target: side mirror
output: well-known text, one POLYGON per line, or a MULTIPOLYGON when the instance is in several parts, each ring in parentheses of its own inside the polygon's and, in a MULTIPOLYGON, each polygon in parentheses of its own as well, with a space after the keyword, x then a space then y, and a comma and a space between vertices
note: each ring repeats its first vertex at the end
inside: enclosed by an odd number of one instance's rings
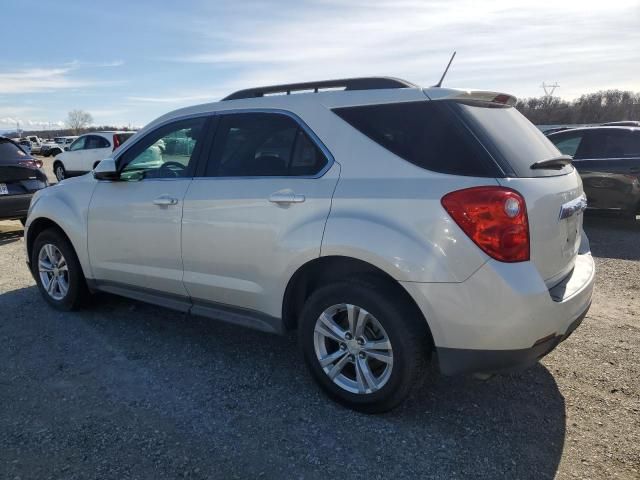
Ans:
POLYGON ((96 167, 93 172, 94 178, 98 180, 102 180, 115 181, 120 179, 120 176, 117 170, 116 163, 113 158, 106 158, 98 163, 96 167))

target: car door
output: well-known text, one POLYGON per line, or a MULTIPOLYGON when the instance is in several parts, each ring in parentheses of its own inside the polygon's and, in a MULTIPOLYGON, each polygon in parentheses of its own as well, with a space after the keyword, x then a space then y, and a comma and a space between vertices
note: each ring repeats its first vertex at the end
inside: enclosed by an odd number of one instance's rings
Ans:
POLYGON ((142 137, 121 153, 116 160, 120 174, 120 181, 98 181, 90 204, 88 216, 88 247, 92 271, 95 279, 101 288, 123 294, 134 292, 138 295, 165 295, 167 299, 183 306, 186 293, 182 281, 183 268, 181 254, 181 225, 183 201, 206 135, 207 118, 201 117, 175 121, 158 128, 142 137), (170 147, 179 142, 182 149, 170 147))
POLYGON ((86 137, 84 154, 81 159, 81 171, 89 171, 94 169, 95 165, 110 154, 112 150, 110 149, 111 145, 107 139, 99 135, 89 135, 86 137))
POLYGON ((299 119, 284 113, 251 112, 220 114, 214 143, 201 172, 193 181, 185 198, 182 237, 185 286, 194 303, 193 312, 205 313, 211 302, 261 312, 273 317, 280 317, 283 294, 288 280, 298 266, 319 255, 324 226, 329 213, 332 195, 339 176, 339 167, 319 140, 299 119))
POLYGON ((61 155, 65 168, 68 173, 82 172, 82 157, 85 151, 85 148, 87 136, 81 136, 74 141, 69 145, 68 150, 64 151, 61 155))
POLYGON ((640 174, 640 133, 630 129, 609 127, 589 130, 576 154, 575 164, 581 174, 590 207, 599 209, 622 210, 635 210, 639 202, 638 181, 640 174))

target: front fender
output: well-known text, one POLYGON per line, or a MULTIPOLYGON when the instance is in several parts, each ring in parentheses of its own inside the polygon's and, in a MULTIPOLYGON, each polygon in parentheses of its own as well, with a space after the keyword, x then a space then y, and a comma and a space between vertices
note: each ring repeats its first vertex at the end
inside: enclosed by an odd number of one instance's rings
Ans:
POLYGON ((25 227, 25 245, 29 245, 34 240, 30 236, 32 227, 44 219, 53 222, 62 229, 69 239, 76 253, 86 278, 92 278, 92 275, 87 246, 87 228, 88 208, 96 182, 91 179, 87 179, 83 177, 78 177, 42 190, 35 196, 32 202, 25 227))

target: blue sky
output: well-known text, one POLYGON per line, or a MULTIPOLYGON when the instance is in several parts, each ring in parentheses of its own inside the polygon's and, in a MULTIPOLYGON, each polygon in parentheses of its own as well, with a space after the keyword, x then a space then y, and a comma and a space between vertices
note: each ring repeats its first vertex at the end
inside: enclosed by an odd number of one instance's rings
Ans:
POLYGON ((143 125, 163 113, 183 106, 217 100, 236 89, 267 84, 355 76, 380 75, 397 76, 425 86, 436 83, 453 49, 459 52, 445 85, 503 91, 522 97, 542 94, 541 82, 559 82, 558 95, 568 98, 605 88, 640 89, 640 0, 527 2, 514 0, 390 1, 249 1, 223 2, 192 0, 172 1, 113 1, 103 2, 64 0, 48 1, 2 0, 0 40, 0 129, 14 128, 17 119, 25 129, 49 125, 62 125, 70 109, 84 109, 92 114, 96 124, 143 125))

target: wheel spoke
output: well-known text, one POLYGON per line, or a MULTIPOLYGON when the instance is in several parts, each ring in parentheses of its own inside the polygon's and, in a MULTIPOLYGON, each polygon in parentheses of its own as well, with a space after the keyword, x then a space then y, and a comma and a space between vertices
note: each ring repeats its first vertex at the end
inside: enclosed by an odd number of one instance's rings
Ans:
POLYGON ((385 350, 387 351, 391 349, 391 345, 389 341, 387 339, 383 339, 381 340, 377 340, 367 341, 364 347, 365 350, 385 350))
POLYGON ((324 357, 319 360, 322 367, 325 367, 335 362, 335 361, 339 359, 343 356, 347 355, 347 352, 342 350, 338 350, 324 357))
POLYGON ((377 390, 377 385, 373 375, 370 369, 366 359, 357 358, 356 370, 358 375, 358 382, 360 387, 361 381, 364 387, 363 393, 368 389, 372 391, 377 390))
POLYGON ((50 264, 53 265, 51 266, 56 265, 55 256, 54 250, 52 245, 50 244, 46 244, 44 248, 45 248, 45 252, 50 264))
POLYGON ((324 313, 319 317, 320 323, 316 323, 316 330, 334 340, 339 342, 343 340, 346 332, 328 315, 324 313))
POLYGON ((355 337, 359 337, 363 336, 364 329, 366 324, 369 313, 363 309, 358 309, 358 313, 355 326, 355 337))
POLYGON ((392 364, 393 362, 393 358, 391 354, 387 353, 380 352, 374 351, 367 351, 365 350, 366 355, 370 358, 372 358, 388 364, 392 364))
POLYGON ((39 263, 39 271, 42 272, 53 272, 53 268, 52 266, 47 264, 44 260, 40 260, 39 263))
POLYGON ((53 294, 54 288, 54 283, 57 283, 57 279, 54 275, 53 277, 51 277, 48 285, 47 286, 47 291, 49 294, 53 294))
POLYGON ((349 332, 353 335, 355 335, 355 328, 356 316, 358 312, 359 308, 351 304, 346 305, 348 321, 348 326, 349 332))
POLYGON ((328 373, 329 378, 333 380, 343 369, 346 364, 348 363, 349 359, 350 358, 346 355, 345 355, 338 361, 328 373))
POLYGON ((62 255, 60 251, 60 257, 57 263, 57 267, 61 270, 62 270, 64 266, 65 271, 67 267, 66 260, 62 255))

